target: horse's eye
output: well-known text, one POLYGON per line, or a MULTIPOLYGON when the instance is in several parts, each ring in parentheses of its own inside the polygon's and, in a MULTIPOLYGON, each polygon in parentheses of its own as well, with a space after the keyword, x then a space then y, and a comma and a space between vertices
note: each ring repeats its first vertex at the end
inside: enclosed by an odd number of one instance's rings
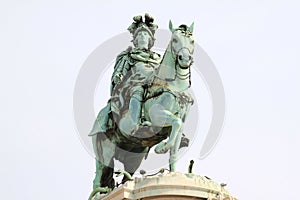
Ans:
POLYGON ((179 41, 175 38, 173 38, 173 42, 176 43, 179 41))
POLYGON ((194 40, 193 41, 192 39, 191 44, 194 44, 194 40))

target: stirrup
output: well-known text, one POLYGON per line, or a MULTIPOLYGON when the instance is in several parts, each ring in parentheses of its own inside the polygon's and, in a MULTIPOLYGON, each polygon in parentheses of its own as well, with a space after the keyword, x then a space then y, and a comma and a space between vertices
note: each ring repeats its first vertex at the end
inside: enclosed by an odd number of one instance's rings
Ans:
POLYGON ((142 124, 140 125, 145 126, 152 126, 152 123, 149 121, 144 121, 140 123, 142 124))

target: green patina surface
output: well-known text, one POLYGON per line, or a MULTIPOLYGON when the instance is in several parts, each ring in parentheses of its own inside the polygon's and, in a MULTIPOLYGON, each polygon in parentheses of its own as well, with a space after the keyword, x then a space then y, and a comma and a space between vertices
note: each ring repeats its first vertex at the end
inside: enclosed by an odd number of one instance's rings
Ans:
MULTIPOLYGON (((153 23, 154 19, 149 14, 145 14, 144 21, 142 16, 137 16, 133 18, 134 21, 128 29, 133 36, 133 46, 122 52, 117 56, 111 80, 111 97, 106 105, 99 113, 92 129, 89 135, 92 136, 93 144, 96 157, 96 176, 94 180, 94 189, 107 187, 112 189, 115 184, 113 178, 113 160, 114 158, 124 163, 124 169, 132 175, 139 166, 142 160, 147 154, 150 148, 156 144, 155 153, 161 153, 170 152, 170 171, 176 171, 177 152, 180 146, 184 146, 188 143, 186 138, 182 136, 183 125, 193 100, 187 89, 192 85, 190 79, 191 73, 192 55, 194 50, 193 29, 193 24, 190 26, 182 25, 175 29, 170 20, 169 27, 172 35, 163 57, 151 50, 155 40, 154 35, 158 26, 153 23)), ((128 181, 128 176, 124 176, 123 182, 128 181)))

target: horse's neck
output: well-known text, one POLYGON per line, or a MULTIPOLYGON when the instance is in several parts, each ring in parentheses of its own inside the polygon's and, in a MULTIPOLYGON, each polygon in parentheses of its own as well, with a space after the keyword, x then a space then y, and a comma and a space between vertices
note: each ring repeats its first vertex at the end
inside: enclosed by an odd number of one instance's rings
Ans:
POLYGON ((187 90, 190 86, 190 79, 189 75, 190 75, 189 69, 182 69, 178 66, 175 65, 179 65, 178 64, 175 59, 175 55, 173 55, 171 49, 171 45, 169 44, 165 52, 159 68, 159 71, 157 77, 162 80, 163 80, 167 87, 173 91, 181 92, 187 90))

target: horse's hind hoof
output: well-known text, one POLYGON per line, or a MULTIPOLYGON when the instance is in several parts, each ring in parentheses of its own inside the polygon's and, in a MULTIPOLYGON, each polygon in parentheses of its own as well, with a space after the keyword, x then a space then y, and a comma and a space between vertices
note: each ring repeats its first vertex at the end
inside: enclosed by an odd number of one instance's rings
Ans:
POLYGON ((164 142, 160 142, 155 148, 155 152, 158 154, 163 154, 165 153, 170 149, 166 148, 166 144, 168 143, 164 142))

